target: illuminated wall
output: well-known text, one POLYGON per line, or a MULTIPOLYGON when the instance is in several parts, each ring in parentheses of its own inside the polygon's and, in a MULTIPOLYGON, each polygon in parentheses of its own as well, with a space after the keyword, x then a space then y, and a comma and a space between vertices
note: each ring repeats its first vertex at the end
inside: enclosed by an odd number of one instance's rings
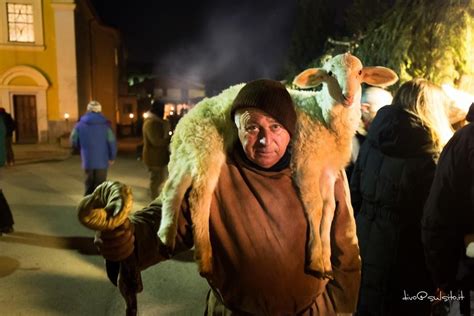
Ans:
MULTIPOLYGON (((43 24, 43 28, 40 27, 41 34, 35 33, 35 38, 39 41, 34 43, 8 42, 8 36, 3 35, 0 42, 0 98, 1 106, 5 107, 7 111, 15 115, 13 107, 13 95, 36 95, 37 111, 38 141, 43 142, 48 141, 48 122, 59 118, 58 102, 57 67, 56 59, 55 40, 54 11, 49 1, 30 1, 31 4, 36 5, 42 3, 34 16, 37 17, 39 13, 43 21, 35 21, 43 24)), ((4 15, 0 19, 3 30, 7 29, 4 23, 8 23, 4 15)), ((1 0, 0 6, 5 7, 5 1, 1 0)))
MULTIPOLYGON (((118 102, 118 65, 120 38, 117 31, 102 24, 93 11, 88 0, 79 1, 71 0, 28 0, 14 1, 0 0, 0 105, 14 116, 14 95, 31 95, 35 96, 38 133, 37 142, 57 142, 62 135, 66 136, 77 120, 85 111, 86 105, 90 100, 95 99, 102 103, 104 113, 115 128, 116 109, 118 102), (23 42, 15 40, 11 35, 12 23, 7 16, 7 3, 17 3, 22 7, 32 10, 33 34, 23 42)), ((28 12, 22 8, 19 13, 28 12)))

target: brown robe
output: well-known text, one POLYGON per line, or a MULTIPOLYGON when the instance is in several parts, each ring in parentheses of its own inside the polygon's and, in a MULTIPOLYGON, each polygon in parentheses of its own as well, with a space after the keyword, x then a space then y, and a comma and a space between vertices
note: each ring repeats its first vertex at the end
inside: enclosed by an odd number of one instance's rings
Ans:
MULTIPOLYGON (((335 315, 335 310, 348 313, 355 310, 360 278, 360 261, 358 247, 352 243, 348 243, 344 232, 346 225, 353 223, 351 209, 347 204, 347 180, 342 177, 336 183, 336 200, 338 201, 331 235, 335 279, 330 281, 320 279, 307 272, 305 261, 308 238, 308 222, 289 168, 278 171, 261 171, 244 162, 237 153, 229 156, 227 163, 223 165, 211 205, 210 218, 210 233, 213 252, 213 274, 206 277, 213 291, 214 302, 223 303, 227 310, 232 310, 234 315, 294 315, 298 314, 335 315)), ((160 218, 160 204, 152 204, 150 207, 134 214, 132 220, 135 226, 138 261, 142 269, 164 259, 166 255, 156 236, 160 218), (160 250, 150 252, 150 247, 160 250)), ((176 251, 192 247, 192 226, 187 203, 183 203, 182 211, 180 215, 176 251)), ((211 315, 215 307, 209 306, 211 315)))

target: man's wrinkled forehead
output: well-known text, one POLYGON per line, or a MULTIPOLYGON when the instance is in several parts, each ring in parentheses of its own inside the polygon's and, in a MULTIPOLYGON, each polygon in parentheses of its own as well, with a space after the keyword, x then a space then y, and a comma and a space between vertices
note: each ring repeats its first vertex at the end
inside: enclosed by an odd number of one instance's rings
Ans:
POLYGON ((259 109, 253 108, 243 108, 245 109, 240 109, 236 111, 234 118, 234 121, 238 128, 241 126, 246 126, 250 121, 255 120, 259 118, 264 117, 271 122, 278 122, 278 121, 267 113, 259 109))

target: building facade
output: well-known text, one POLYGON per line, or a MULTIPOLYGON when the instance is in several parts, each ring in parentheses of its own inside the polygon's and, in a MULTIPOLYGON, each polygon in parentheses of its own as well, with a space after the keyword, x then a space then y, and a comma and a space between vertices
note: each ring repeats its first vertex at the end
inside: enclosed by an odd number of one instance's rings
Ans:
POLYGON ((85 111, 87 103, 91 100, 98 100, 102 105, 104 115, 108 117, 115 129, 119 90, 118 87, 121 52, 121 43, 119 33, 101 22, 88 0, 0 0, 0 106, 5 108, 17 121, 17 129, 14 141, 18 143, 56 142, 70 131, 78 119, 85 111))

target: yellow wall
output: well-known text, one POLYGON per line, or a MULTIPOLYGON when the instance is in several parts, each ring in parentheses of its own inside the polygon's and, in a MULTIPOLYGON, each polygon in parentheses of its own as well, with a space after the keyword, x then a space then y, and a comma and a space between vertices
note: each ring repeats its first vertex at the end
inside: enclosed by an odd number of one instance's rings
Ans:
POLYGON ((47 91, 48 120, 60 120, 59 113, 57 83, 56 53, 55 40, 54 13, 49 0, 43 2, 43 31, 45 50, 41 51, 27 50, 23 50, 20 48, 0 48, 0 74, 15 66, 22 65, 26 65, 35 68, 43 74, 47 79, 50 85, 47 91))
MULTIPOLYGON (((42 0, 42 10, 44 49, 38 46, 0 45, 0 76, 15 66, 26 66, 36 69, 45 77, 49 84, 45 96, 42 90, 41 107, 42 111, 38 116, 40 133, 47 132, 47 141, 53 141, 68 129, 63 117, 65 104, 59 104, 59 100, 67 99, 66 94, 74 92, 77 98, 78 116, 84 114, 88 101, 95 99, 101 102, 104 115, 111 120, 111 124, 115 129, 118 103, 119 54, 121 45, 119 33, 114 29, 106 26, 95 16, 89 1, 62 1, 42 0), (75 56, 57 55, 57 48, 61 52, 62 47, 56 47, 69 38, 61 32, 60 26, 55 25, 56 19, 64 23, 72 22, 67 19, 70 10, 75 3, 74 17, 75 37, 71 40, 76 48, 75 56), (62 71, 64 66, 78 71, 74 75, 77 86, 72 88, 65 75, 73 72, 62 71), (66 15, 57 13, 63 9, 68 10, 66 15), (56 39, 56 28, 58 32, 59 39, 56 39), (74 59, 74 65, 68 65, 74 59), (65 78, 65 82, 57 82, 65 78), (53 10, 52 2, 54 2, 55 8, 53 10)), ((9 84, 16 87, 23 86, 36 86, 35 82, 29 78, 21 76, 13 79, 9 84)), ((8 94, 0 94, 1 100, 8 100, 8 94)), ((40 136, 40 142, 46 139, 40 136)))
POLYGON ((24 76, 19 76, 10 81, 10 83, 8 84, 15 86, 35 86, 36 84, 36 83, 32 78, 24 76))

